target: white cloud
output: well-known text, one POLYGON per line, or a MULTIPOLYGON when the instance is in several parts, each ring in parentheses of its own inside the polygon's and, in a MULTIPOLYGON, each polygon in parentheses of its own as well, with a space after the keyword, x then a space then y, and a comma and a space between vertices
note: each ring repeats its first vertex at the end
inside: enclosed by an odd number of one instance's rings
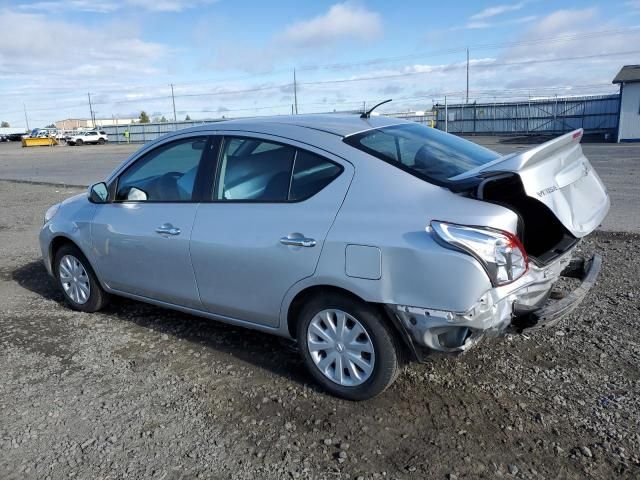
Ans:
POLYGON ((218 0, 120 0, 116 1, 112 0, 45 0, 22 4, 18 8, 24 11, 30 11, 39 12, 57 10, 62 10, 70 12, 112 13, 121 10, 135 11, 135 9, 159 12, 179 12, 187 9, 199 7, 205 4, 213 3, 218 0))
POLYGON ((308 20, 298 22, 289 26, 280 37, 280 41, 284 44, 289 44, 299 47, 315 47, 345 39, 353 39, 361 41, 368 41, 379 37, 382 31, 381 17, 377 12, 373 12, 363 7, 348 2, 334 5, 324 14, 308 20))
POLYGON ((488 7, 473 15, 468 19, 472 21, 483 20, 490 18, 510 12, 516 11, 521 9, 525 6, 527 2, 523 1, 518 3, 512 4, 504 4, 496 5, 488 7))
POLYGON ((66 85, 86 83, 99 79, 101 80, 151 74, 157 71, 153 63, 167 55, 168 49, 160 44, 144 41, 131 34, 129 25, 106 25, 91 29, 74 24, 50 18, 43 14, 19 13, 7 10, 0 10, 0 30, 3 35, 3 40, 0 44, 0 78, 4 77, 20 83, 27 89, 30 84, 62 87, 66 85), (118 38, 120 42, 114 42, 113 38, 118 38))
POLYGON ((338 45, 343 46, 349 42, 371 42, 382 35, 382 23, 380 14, 350 2, 333 4, 325 13, 310 19, 296 22, 286 27, 282 33, 277 34, 260 45, 248 42, 245 38, 238 38, 234 41, 216 42, 215 62, 204 62, 206 67, 231 68, 256 73, 270 70, 274 64, 290 58, 306 56, 315 60, 338 45))
POLYGON ((604 20, 601 11, 597 8, 592 7, 580 9, 564 9, 555 11, 533 23, 516 41, 524 43, 504 50, 500 60, 508 62, 520 62, 535 61, 528 65, 524 63, 512 68, 513 73, 509 81, 521 85, 534 83, 541 86, 552 84, 576 85, 583 84, 603 85, 609 84, 622 65, 629 63, 637 63, 637 54, 617 55, 611 54, 636 50, 640 42, 640 32, 621 28, 619 24, 604 20), (597 22, 597 31, 610 32, 602 35, 594 34, 594 26, 597 22), (589 59, 571 60, 572 57, 591 56, 589 59), (539 60, 557 60, 552 63, 534 63, 539 60), (536 79, 535 83, 526 79, 536 79))
POLYGON ((19 9, 23 11, 33 11, 37 12, 50 11, 66 11, 77 12, 110 13, 116 11, 121 5, 110 1, 74 0, 51 0, 49 1, 40 1, 19 5, 19 9))
POLYGON ((131 8, 141 8, 152 11, 165 12, 179 12, 191 8, 201 7, 203 5, 213 3, 217 0, 125 0, 131 8))
POLYGON ((495 22, 485 21, 470 21, 462 28, 467 29, 479 29, 496 28, 505 26, 522 24, 531 22, 537 19, 538 17, 534 15, 529 16, 521 17, 502 21, 495 22))

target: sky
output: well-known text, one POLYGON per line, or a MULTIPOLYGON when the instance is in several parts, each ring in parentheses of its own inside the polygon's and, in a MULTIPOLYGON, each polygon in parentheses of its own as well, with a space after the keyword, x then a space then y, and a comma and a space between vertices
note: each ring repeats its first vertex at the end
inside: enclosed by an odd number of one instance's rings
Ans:
POLYGON ((177 119, 233 117, 291 113, 294 102, 293 74, 295 68, 298 113, 356 110, 392 97, 394 101, 380 108, 384 112, 429 110, 434 102, 465 102, 467 48, 469 52, 469 101, 490 102, 521 98, 611 93, 618 91, 610 82, 623 64, 640 64, 640 0, 578 1, 538 0, 509 1, 407 1, 359 0, 335 1, 127 0, 0 0, 0 121, 8 121, 13 127, 26 127, 25 108, 31 128, 67 118, 89 118, 89 93, 97 118, 136 118, 143 109, 152 117, 174 118, 171 90, 173 84, 177 119))

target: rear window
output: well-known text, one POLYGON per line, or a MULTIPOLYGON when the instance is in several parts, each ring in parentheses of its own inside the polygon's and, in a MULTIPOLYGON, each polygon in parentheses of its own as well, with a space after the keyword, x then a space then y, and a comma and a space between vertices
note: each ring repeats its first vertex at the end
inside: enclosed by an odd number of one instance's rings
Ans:
POLYGON ((346 143, 373 156, 385 161, 423 179, 439 185, 447 185, 450 178, 454 177, 499 158, 499 154, 469 141, 420 124, 402 124, 363 132, 344 138, 346 143))

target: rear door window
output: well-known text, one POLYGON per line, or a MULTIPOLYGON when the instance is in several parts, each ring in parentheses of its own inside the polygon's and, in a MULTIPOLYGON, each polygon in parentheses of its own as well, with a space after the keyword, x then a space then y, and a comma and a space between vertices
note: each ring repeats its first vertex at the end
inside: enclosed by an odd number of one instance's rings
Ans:
POLYGON ((226 137, 222 148, 219 178, 216 190, 216 199, 230 201, 279 202, 287 201, 293 163, 295 155, 295 147, 283 145, 251 138, 230 138, 226 137))
POLYGON ((299 201, 311 197, 324 188, 341 173, 342 167, 319 156, 302 150, 299 150, 296 156, 291 187, 289 195, 289 199, 293 201, 299 201))
POLYGON ((343 171, 341 166, 312 153, 298 149, 293 146, 254 138, 225 137, 220 156, 220 164, 217 183, 214 193, 214 199, 219 201, 262 202, 288 202, 304 200, 316 194, 325 187, 343 171))

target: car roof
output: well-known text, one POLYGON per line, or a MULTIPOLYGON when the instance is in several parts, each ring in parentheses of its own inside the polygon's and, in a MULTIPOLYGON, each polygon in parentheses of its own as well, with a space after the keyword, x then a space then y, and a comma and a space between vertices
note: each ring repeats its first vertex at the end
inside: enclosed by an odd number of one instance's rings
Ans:
POLYGON ((299 115, 273 116, 227 120, 210 124, 211 128, 247 130, 259 129, 261 125, 272 124, 288 125, 312 129, 344 137, 363 131, 410 122, 395 118, 380 116, 374 116, 367 118, 361 118, 359 114, 303 114, 299 115))

